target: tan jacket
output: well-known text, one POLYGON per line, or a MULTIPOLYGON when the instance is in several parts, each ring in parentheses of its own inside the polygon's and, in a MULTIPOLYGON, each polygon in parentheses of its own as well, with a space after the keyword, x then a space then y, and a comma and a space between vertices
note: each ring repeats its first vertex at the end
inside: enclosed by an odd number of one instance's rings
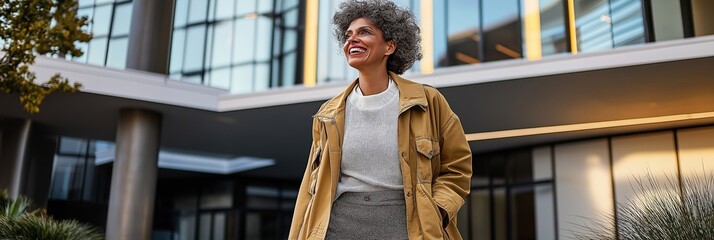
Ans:
MULTIPOLYGON (((471 152, 458 117, 454 114, 443 96, 435 88, 410 81, 390 72, 400 92, 398 126, 398 145, 406 206, 406 213, 409 239, 462 239, 456 225, 456 215, 469 191, 472 168, 471 152), (438 208, 445 210, 450 221, 443 228, 442 217, 438 208)), ((358 81, 354 81, 345 91, 324 103, 313 119, 312 145, 306 169, 298 195, 289 235, 289 239, 324 239, 340 173, 345 112, 345 100, 358 81)))

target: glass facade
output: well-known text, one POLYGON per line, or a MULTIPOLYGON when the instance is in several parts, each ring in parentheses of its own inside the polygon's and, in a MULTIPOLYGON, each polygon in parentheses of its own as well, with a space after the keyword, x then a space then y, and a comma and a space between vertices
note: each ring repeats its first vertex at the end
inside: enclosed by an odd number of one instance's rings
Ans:
POLYGON ((295 85, 303 82, 298 74, 300 68, 299 49, 302 33, 299 22, 301 11, 297 0, 258 1, 254 0, 241 1, 223 0, 177 0, 176 3, 169 69, 170 78, 188 82, 203 84, 219 88, 228 89, 233 93, 244 93, 262 91, 270 88, 295 85))
POLYGON ((157 190, 157 211, 163 214, 157 218, 171 219, 175 220, 154 228, 154 232, 168 237, 156 239, 287 239, 299 183, 276 182, 268 180, 237 179, 205 179, 207 180, 186 182, 168 180, 159 182, 157 190))
POLYGON ((121 69, 126 68, 126 61, 128 45, 128 38, 131 24, 132 4, 132 0, 78 0, 77 16, 86 16, 89 20, 89 24, 85 26, 85 30, 92 33, 93 39, 87 43, 79 43, 78 46, 86 53, 80 57, 72 59, 73 61, 121 69))
POLYGON ((102 141, 96 141, 66 137, 62 137, 59 142, 59 146, 56 152, 53 169, 52 182, 49 198, 53 200, 60 200, 76 202, 108 203, 112 169, 111 164, 103 164, 97 161, 97 154, 107 150, 112 148, 113 144, 102 141))
POLYGON ((459 221, 459 228, 464 239, 551 239, 555 237, 546 233, 554 231, 554 217, 555 211, 553 198, 554 192, 552 169, 552 160, 549 147, 534 148, 518 149, 479 155, 474 155, 472 184, 471 193, 461 211, 459 221))
POLYGON ((605 50, 617 47, 635 44, 644 43, 645 39, 644 24, 641 4, 640 0, 620 0, 616 1, 600 0, 573 0, 577 41, 577 48, 582 52, 588 52, 605 50))

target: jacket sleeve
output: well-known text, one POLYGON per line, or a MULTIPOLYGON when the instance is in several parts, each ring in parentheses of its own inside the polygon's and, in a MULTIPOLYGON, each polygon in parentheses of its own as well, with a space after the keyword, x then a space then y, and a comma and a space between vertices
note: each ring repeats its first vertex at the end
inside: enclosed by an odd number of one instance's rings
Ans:
POLYGON ((433 197, 438 206, 447 213, 445 222, 452 222, 461 207, 464 203, 464 198, 469 194, 472 171, 472 157, 470 148, 467 141, 460 121, 457 115, 453 113, 448 104, 442 95, 438 93, 439 109, 441 119, 440 136, 441 159, 440 170, 432 185, 432 189, 433 197))
POLYGON ((311 158, 315 153, 317 149, 319 144, 316 136, 318 136, 318 120, 313 118, 312 135, 312 143, 309 154, 306 167, 299 190, 296 201, 289 234, 288 239, 293 240, 298 239, 305 218, 306 212, 311 196, 308 190, 309 186, 309 181, 311 170, 311 158))

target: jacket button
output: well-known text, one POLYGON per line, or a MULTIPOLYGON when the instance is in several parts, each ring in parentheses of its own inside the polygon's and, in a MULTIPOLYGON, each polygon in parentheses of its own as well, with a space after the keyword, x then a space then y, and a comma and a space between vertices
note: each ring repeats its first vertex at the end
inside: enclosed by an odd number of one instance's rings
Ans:
POLYGON ((411 192, 409 191, 406 192, 406 197, 409 198, 411 197, 411 192))
POLYGON ((364 199, 364 201, 369 201, 370 199, 370 197, 369 196, 365 196, 364 199))
POLYGON ((405 155, 405 152, 401 152, 401 155, 404 159, 405 155))

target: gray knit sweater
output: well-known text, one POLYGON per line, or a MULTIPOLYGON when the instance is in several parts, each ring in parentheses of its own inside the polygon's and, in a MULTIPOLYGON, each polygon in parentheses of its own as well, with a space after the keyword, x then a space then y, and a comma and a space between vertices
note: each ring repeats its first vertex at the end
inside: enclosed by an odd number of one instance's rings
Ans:
POLYGON ((399 90, 391 78, 388 87, 385 91, 374 95, 364 96, 358 86, 347 97, 346 103, 344 139, 342 150, 341 173, 336 192, 335 201, 343 192, 366 192, 390 190, 403 190, 403 185, 398 155, 397 134, 397 125, 399 90))

